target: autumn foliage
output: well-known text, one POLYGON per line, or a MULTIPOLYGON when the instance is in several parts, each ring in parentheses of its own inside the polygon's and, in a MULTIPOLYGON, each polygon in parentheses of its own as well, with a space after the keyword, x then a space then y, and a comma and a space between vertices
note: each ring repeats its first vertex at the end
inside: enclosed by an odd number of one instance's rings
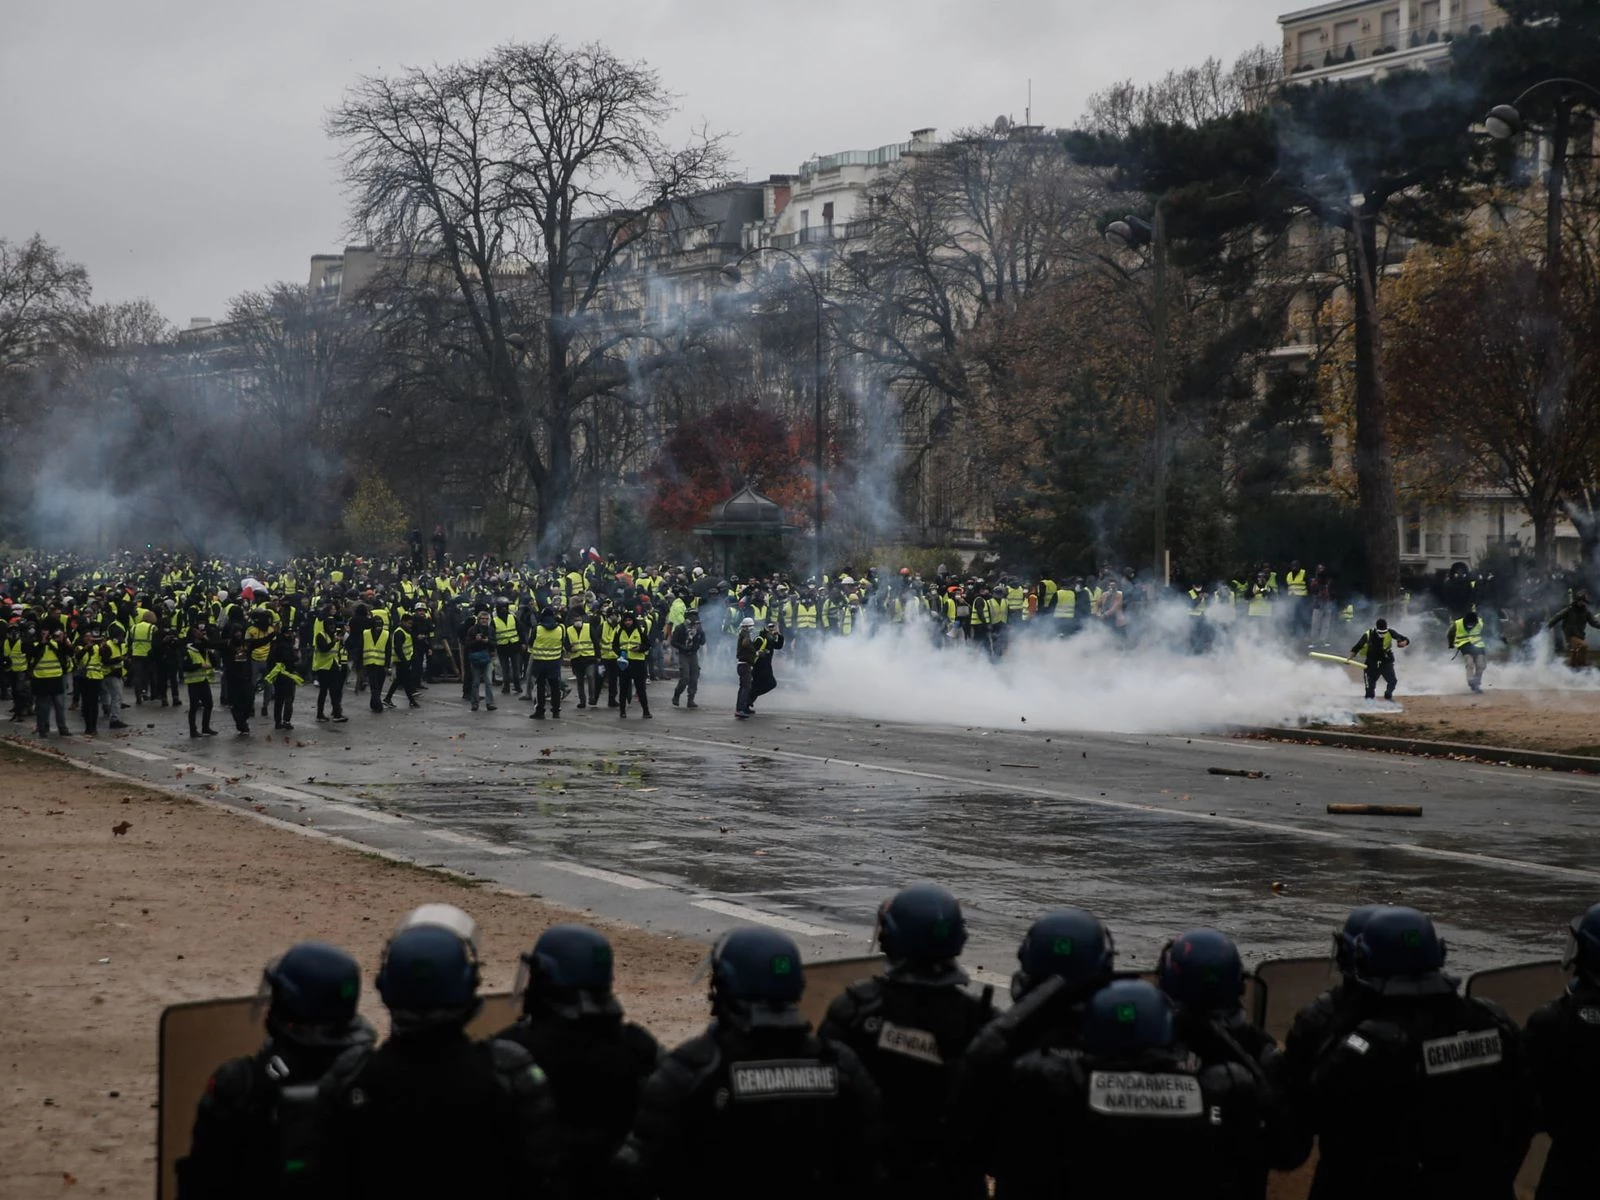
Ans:
POLYGON ((656 529, 686 532, 707 519, 713 507, 748 484, 781 505, 791 523, 803 524, 811 503, 810 461, 805 450, 811 430, 790 428, 781 415, 749 399, 721 404, 698 419, 683 422, 675 428, 647 473, 649 522, 656 529))

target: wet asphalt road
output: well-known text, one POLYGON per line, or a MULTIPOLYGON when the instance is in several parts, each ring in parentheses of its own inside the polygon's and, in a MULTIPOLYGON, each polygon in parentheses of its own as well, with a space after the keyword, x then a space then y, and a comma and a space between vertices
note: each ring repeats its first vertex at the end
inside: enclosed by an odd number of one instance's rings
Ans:
POLYGON ((347 725, 316 725, 304 698, 293 734, 270 734, 270 721, 254 720, 252 738, 235 738, 227 713, 217 710, 219 737, 190 741, 181 712, 147 705, 130 711, 125 735, 47 740, 71 758, 354 842, 680 936, 707 938, 743 920, 761 920, 793 932, 808 955, 866 954, 876 904, 899 884, 924 877, 944 881, 964 899, 972 932, 968 962, 996 981, 1010 973, 1018 938, 1032 916, 1060 903, 1092 907, 1112 926, 1125 965, 1148 965, 1171 932, 1210 923, 1236 936, 1248 960, 1325 952, 1329 930, 1351 905, 1378 900, 1404 902, 1436 914, 1460 970, 1559 954, 1565 922, 1600 895, 1600 778, 1208 736, 1152 737, 878 723, 803 711, 801 696, 770 695, 753 722, 731 719, 732 688, 703 686, 699 712, 671 708, 669 683, 655 694, 653 722, 567 706, 560 721, 530 722, 527 703, 504 696, 496 713, 469 713, 456 685, 436 684, 416 712, 368 713, 366 697, 349 696, 347 725), (1329 801, 1421 803, 1422 819, 1329 817, 1329 801), (1267 772, 1257 780, 1209 775, 1210 766, 1267 772))

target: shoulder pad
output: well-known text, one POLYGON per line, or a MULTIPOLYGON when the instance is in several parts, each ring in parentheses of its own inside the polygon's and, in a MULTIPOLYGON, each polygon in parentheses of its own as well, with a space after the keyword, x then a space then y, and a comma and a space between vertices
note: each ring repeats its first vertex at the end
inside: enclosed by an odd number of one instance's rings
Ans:
POLYGON ((643 1027, 633 1023, 624 1023, 621 1029, 621 1039, 623 1044, 630 1053, 653 1065, 660 1061, 663 1051, 661 1045, 653 1035, 643 1027))
POLYGON ((547 1083, 547 1077, 527 1049, 515 1042, 493 1038, 485 1042, 497 1079, 506 1090, 515 1095, 526 1095, 543 1089, 547 1083))
POLYGON ((703 1034, 683 1043, 665 1055, 661 1064, 663 1069, 698 1082, 719 1069, 723 1058, 721 1050, 714 1038, 707 1034, 703 1034))
POLYGON ((220 1065, 208 1080, 205 1095, 216 1103, 230 1107, 243 1107, 248 1104, 255 1090, 257 1066, 253 1058, 240 1057, 228 1061, 220 1065))
POLYGON ((337 1102, 343 1099, 351 1090, 356 1080, 363 1071, 375 1049, 374 1044, 364 1043, 350 1048, 339 1056, 319 1083, 319 1094, 337 1102))

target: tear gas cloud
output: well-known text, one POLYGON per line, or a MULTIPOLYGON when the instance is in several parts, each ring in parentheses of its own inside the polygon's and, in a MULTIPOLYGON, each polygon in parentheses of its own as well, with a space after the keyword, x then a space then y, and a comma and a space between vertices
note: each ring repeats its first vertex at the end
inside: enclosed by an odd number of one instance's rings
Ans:
MULTIPOLYGON (((1364 701, 1357 669, 1310 658, 1275 640, 1252 638, 1252 630, 1238 627, 1205 654, 1187 652, 1191 619, 1181 605, 1165 605, 1148 621, 1143 637, 1131 642, 1095 624, 1070 639, 1055 639, 1045 617, 1028 624, 1045 626, 1044 637, 1028 631, 1013 636, 1006 656, 996 664, 968 646, 951 649, 921 621, 870 636, 826 641, 813 668, 798 669, 779 661, 779 691, 763 703, 768 707, 794 707, 871 719, 968 727, 1025 728, 1051 731, 1168 734, 1305 723, 1354 724, 1357 714, 1394 708, 1364 701)), ((1466 690, 1462 665, 1443 650, 1444 634, 1414 619, 1401 626, 1414 639, 1409 649, 1398 651, 1396 701, 1410 695, 1461 694, 1466 690)), ((1489 690, 1524 689, 1551 693, 1600 690, 1591 674, 1575 675, 1551 656, 1546 642, 1540 651, 1507 665, 1491 664, 1485 683, 1489 690)), ((1330 651, 1342 655, 1349 643, 1330 651)))

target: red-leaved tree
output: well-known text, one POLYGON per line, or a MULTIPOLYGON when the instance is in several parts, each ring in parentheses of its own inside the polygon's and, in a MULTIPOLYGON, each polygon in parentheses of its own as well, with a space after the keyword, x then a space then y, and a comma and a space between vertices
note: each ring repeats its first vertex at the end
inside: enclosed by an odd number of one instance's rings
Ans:
POLYGON ((751 399, 723 403, 701 417, 678 424, 647 473, 650 492, 648 519, 656 529, 686 532, 705 520, 713 507, 748 484, 779 504, 792 524, 807 526, 813 492, 810 462, 805 450, 811 435, 809 428, 791 430, 781 416, 751 399))

